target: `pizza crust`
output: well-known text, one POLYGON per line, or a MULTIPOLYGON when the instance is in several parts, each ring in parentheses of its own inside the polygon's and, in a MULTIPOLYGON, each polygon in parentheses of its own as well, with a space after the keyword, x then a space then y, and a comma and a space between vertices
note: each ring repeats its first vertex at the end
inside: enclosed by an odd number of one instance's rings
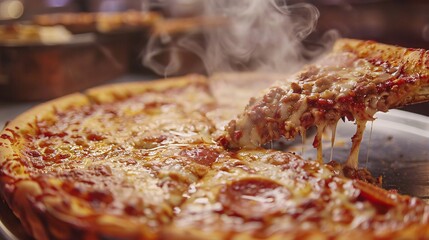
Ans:
POLYGON ((190 84, 194 84, 198 83, 203 84, 207 84, 207 80, 204 76, 195 74, 196 75, 188 75, 184 77, 180 77, 164 79, 154 81, 140 82, 134 82, 115 84, 106 85, 89 89, 90 90, 85 91, 85 95, 92 101, 98 103, 110 103, 122 98, 126 98, 149 91, 161 91, 172 88, 182 88, 190 84))
POLYGON ((0 165, 2 169, 0 169, 0 179, 2 183, 0 187, 3 197, 16 215, 20 220, 27 231, 38 239, 48 239, 48 235, 44 228, 41 220, 34 208, 32 200, 41 194, 41 186, 36 182, 31 180, 24 166, 19 162, 20 154, 19 150, 22 146, 25 135, 34 133, 35 128, 34 123, 37 119, 55 119, 55 111, 63 111, 72 107, 80 107, 89 104, 88 99, 83 94, 76 93, 41 104, 25 112, 7 124, 1 134, 0 143, 0 165))
POLYGON ((351 52, 355 54, 359 57, 375 61, 381 61, 387 63, 392 66, 400 67, 407 75, 418 74, 425 76, 429 76, 429 50, 407 48, 379 43, 372 41, 365 41, 353 39, 338 39, 333 48, 333 52, 351 52))
POLYGON ((352 39, 340 39, 335 43, 333 50, 335 52, 350 52, 360 57, 376 63, 379 65, 386 65, 391 69, 396 71, 393 75, 400 75, 400 77, 409 81, 415 82, 416 88, 412 86, 404 89, 410 93, 409 95, 401 101, 393 100, 398 102, 390 107, 394 108, 416 103, 429 101, 429 50, 408 48, 404 48, 397 46, 378 43, 371 41, 364 41, 352 39))

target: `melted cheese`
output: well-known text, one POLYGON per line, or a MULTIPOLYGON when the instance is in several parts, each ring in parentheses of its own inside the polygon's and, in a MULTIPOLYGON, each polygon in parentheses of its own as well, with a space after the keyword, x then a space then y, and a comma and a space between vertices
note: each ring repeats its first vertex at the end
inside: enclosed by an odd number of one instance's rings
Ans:
POLYGON ((227 134, 223 143, 228 148, 257 148, 264 144, 281 138, 292 139, 299 133, 311 126, 316 125, 318 130, 314 141, 317 148, 317 161, 322 162, 322 134, 326 126, 335 125, 342 117, 355 122, 358 128, 356 133, 353 137, 353 143, 350 155, 345 165, 355 168, 358 166, 358 153, 366 122, 374 120, 374 114, 378 111, 386 111, 391 107, 395 107, 404 102, 408 95, 413 95, 409 91, 419 85, 419 77, 412 77, 408 86, 403 79, 409 76, 401 76, 401 66, 394 66, 362 58, 351 52, 336 52, 328 55, 316 63, 308 66, 302 71, 292 76, 287 80, 275 83, 272 87, 266 90, 257 98, 251 101, 242 114, 241 114, 226 127, 227 134))
MULTIPOLYGON (((375 230, 372 225, 375 220, 378 229, 387 229, 391 226, 402 228, 404 219, 388 217, 402 212, 401 208, 388 208, 386 215, 380 212, 365 201, 361 201, 361 192, 368 190, 366 184, 355 184, 350 180, 339 178, 332 169, 318 163, 304 160, 289 153, 266 150, 239 150, 236 155, 227 155, 217 161, 213 166, 216 171, 209 172, 197 186, 197 191, 187 199, 172 226, 175 229, 187 230, 196 228, 202 231, 198 235, 203 238, 211 238, 213 232, 221 232, 230 237, 243 236, 240 234, 248 234, 254 238, 264 238, 269 237, 283 239, 287 236, 298 239, 299 234, 305 232, 317 232, 321 229, 332 236, 357 229, 375 230)), ((384 203, 379 204, 389 204, 391 198, 386 198, 384 203)), ((384 196, 388 195, 387 191, 379 193, 384 196)))
POLYGON ((352 138, 352 145, 349 157, 346 162, 345 165, 353 168, 357 168, 358 166, 358 158, 360 146, 363 136, 366 126, 367 121, 360 121, 358 120, 356 124, 357 126, 357 130, 355 134, 352 138))

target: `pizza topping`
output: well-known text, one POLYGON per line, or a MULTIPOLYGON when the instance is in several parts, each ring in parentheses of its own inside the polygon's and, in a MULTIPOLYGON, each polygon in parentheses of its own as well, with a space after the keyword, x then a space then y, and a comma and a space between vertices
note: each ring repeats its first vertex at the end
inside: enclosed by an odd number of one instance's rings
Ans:
POLYGON ((181 151, 180 154, 181 155, 186 157, 199 164, 206 165, 204 166, 209 166, 215 162, 219 155, 219 153, 214 149, 200 146, 200 147, 195 148, 191 149, 186 149, 181 151))
POLYGON ((290 192, 285 188, 279 184, 271 180, 260 178, 248 178, 235 181, 221 189, 219 197, 219 200, 226 209, 245 218, 254 219, 259 219, 281 212, 285 208, 284 204, 286 199, 290 198, 290 192))
POLYGON ((259 219, 281 212, 285 208, 284 203, 290 196, 290 192, 280 184, 268 179, 256 178, 248 178, 235 181, 227 185, 220 191, 219 200, 226 209, 245 218, 252 219, 259 219))
POLYGON ((16 142, 20 137, 18 133, 16 131, 9 128, 6 128, 0 136, 1 139, 8 140, 11 144, 16 143, 16 142))
POLYGON ((282 136, 292 140, 300 131, 301 127, 306 128, 314 124, 318 126, 323 132, 324 126, 334 124, 344 115, 354 119, 372 119, 373 113, 368 114, 364 113, 363 97, 355 96, 353 90, 356 86, 356 79, 363 79, 366 73, 364 68, 358 63, 353 62, 355 57, 347 53, 342 53, 342 58, 351 60, 338 63, 328 63, 321 61, 319 65, 314 65, 309 67, 302 73, 297 75, 292 79, 293 83, 286 83, 271 87, 268 92, 252 104, 251 103, 237 121, 231 122, 227 129, 232 137, 228 147, 235 148, 239 146, 250 147, 257 147, 269 141, 278 139, 282 136), (295 93, 298 89, 296 85, 299 85, 302 90, 299 94, 295 93), (237 138, 235 132, 241 131, 241 136, 237 138))
POLYGON ((354 180, 353 185, 360 190, 360 194, 359 197, 363 199, 367 200, 376 205, 380 207, 387 208, 393 207, 398 203, 396 203, 394 198, 398 196, 392 194, 385 190, 377 187, 373 185, 360 180, 354 180))
POLYGON ((357 130, 355 134, 353 135, 352 140, 352 145, 350 153, 348 158, 345 164, 346 166, 354 168, 357 168, 358 164, 358 158, 360 146, 363 136, 366 126, 366 121, 360 120, 356 120, 357 130))
POLYGON ((88 133, 87 138, 88 140, 93 141, 100 141, 106 138, 104 137, 100 134, 94 133, 88 133))
POLYGON ((246 150, 242 149, 230 155, 231 159, 221 159, 214 163, 215 171, 210 171, 196 186, 196 191, 187 198, 173 223, 174 228, 187 230, 196 228, 208 233, 202 238, 210 238, 210 234, 216 232, 226 232, 236 237, 248 234, 257 238, 277 237, 281 239, 301 231, 309 232, 320 231, 331 236, 337 236, 355 231, 359 233, 369 231, 372 236, 382 237, 390 229, 403 229, 422 220, 417 217, 429 210, 424 210, 425 203, 418 199, 398 196, 397 193, 372 191, 379 188, 369 184, 357 182, 343 177, 331 167, 304 160, 289 153, 266 150, 246 150), (236 158, 240 159, 240 164, 231 164, 236 158), (255 171, 247 171, 242 168, 243 165, 255 171), (408 212, 406 219, 399 217, 404 215, 404 211, 408 212), (396 204, 390 206, 391 201, 396 204))

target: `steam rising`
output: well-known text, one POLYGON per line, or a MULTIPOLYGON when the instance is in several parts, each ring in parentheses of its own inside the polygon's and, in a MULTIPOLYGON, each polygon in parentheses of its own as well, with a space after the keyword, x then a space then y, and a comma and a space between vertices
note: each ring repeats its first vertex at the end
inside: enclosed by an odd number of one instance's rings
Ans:
MULTIPOLYGON (((201 1, 193 0, 203 5, 204 18, 219 19, 220 25, 208 27, 203 30, 204 41, 196 41, 194 36, 186 35, 172 42, 170 36, 153 36, 148 45, 144 59, 144 65, 150 68, 159 74, 166 76, 176 74, 179 70, 184 68, 184 60, 178 55, 190 51, 201 59, 207 73, 239 71, 267 71, 281 73, 289 73, 294 71, 308 60, 308 56, 314 56, 320 54, 321 49, 311 51, 302 44, 302 40, 306 38, 315 28, 319 14, 318 10, 311 4, 297 4, 289 6, 282 1, 264 0, 209 0, 201 1), (157 62, 157 56, 168 52, 170 60, 166 63, 157 62)), ((323 45, 330 44, 335 36, 328 32, 327 39, 323 40, 323 45)))

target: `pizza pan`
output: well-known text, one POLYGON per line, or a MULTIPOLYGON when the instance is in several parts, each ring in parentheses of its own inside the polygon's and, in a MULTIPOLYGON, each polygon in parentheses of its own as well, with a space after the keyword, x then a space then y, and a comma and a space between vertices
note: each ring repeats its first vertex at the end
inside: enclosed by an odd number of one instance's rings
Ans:
MULTIPOLYGON (((429 203, 429 117, 399 110, 392 110, 387 113, 380 113, 376 114, 377 120, 372 123, 368 123, 362 143, 359 157, 361 167, 367 167, 374 176, 382 176, 383 180, 383 187, 389 189, 396 189, 399 193, 415 196, 423 199, 429 203)), ((15 240, 23 240, 31 239, 24 232, 20 224, 11 211, 1 199, 0 202, 0 239, 15 240)), ((342 162, 347 158, 351 144, 351 140, 356 128, 353 123, 349 122, 341 123, 337 125, 336 140, 333 149, 333 159, 342 162)), ((311 146, 311 136, 308 136, 308 141, 304 148, 303 157, 315 159, 316 152, 311 146)), ((323 143, 324 149, 324 160, 329 162, 331 153, 331 146, 328 133, 323 143)), ((301 154, 302 148, 301 140, 297 140, 293 145, 287 148, 287 149, 301 154)), ((6 122, 5 115, 0 115, 0 124, 2 125, 6 122)))

